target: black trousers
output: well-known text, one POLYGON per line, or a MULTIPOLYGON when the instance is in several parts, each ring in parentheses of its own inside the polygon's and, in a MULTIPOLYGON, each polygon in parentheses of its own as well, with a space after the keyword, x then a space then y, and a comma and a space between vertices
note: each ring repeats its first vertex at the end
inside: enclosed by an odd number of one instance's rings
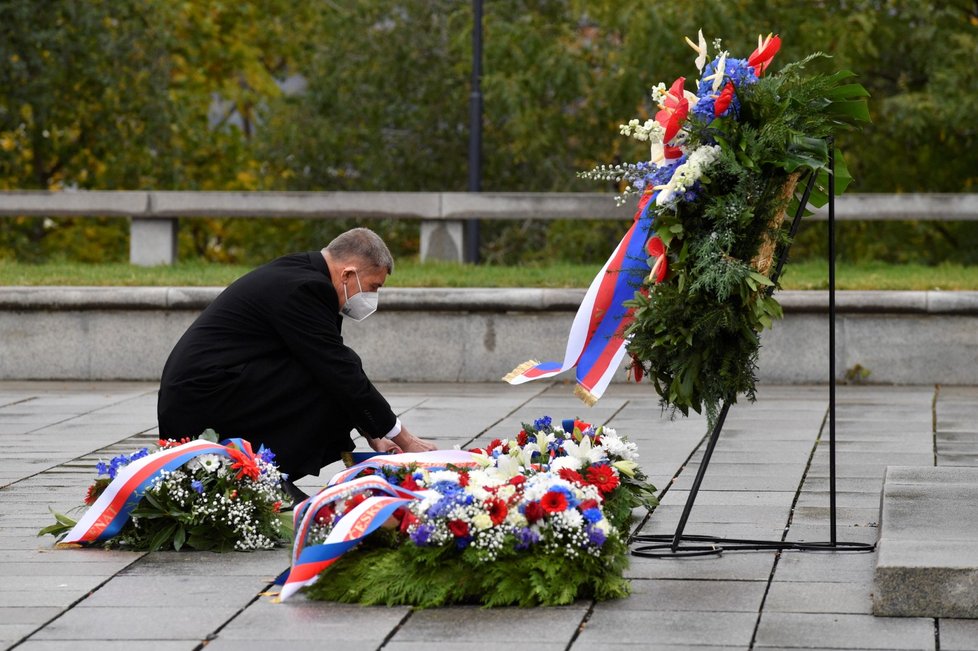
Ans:
POLYGON ((261 443, 273 451, 280 469, 293 480, 305 475, 316 475, 323 466, 339 459, 342 452, 353 449, 351 421, 340 404, 322 391, 309 371, 292 357, 258 359, 231 369, 212 369, 179 381, 169 381, 165 374, 159 392, 158 415, 161 438, 195 438, 208 428, 214 429, 221 438, 238 437, 250 441, 256 450, 261 443))

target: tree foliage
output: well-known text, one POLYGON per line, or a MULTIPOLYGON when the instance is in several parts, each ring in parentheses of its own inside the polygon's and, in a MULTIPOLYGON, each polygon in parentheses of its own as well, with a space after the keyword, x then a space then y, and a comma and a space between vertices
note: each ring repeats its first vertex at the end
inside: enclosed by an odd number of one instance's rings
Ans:
MULTIPOLYGON (((348 2, 112 0, 7 0, 0 4, 0 188, 10 189, 355 190, 462 190, 466 189, 471 57, 471 4, 446 0, 352 0, 348 2), (282 84, 302 79, 305 90, 287 94, 282 84)), ((779 60, 796 60, 817 49, 834 57, 826 67, 854 69, 871 94, 872 128, 842 140, 859 192, 973 192, 978 181, 978 137, 973 116, 978 48, 978 8, 973 0, 848 0, 843 11, 823 0, 693 0, 683 3, 660 0, 494 0, 485 3, 483 189, 487 191, 570 191, 603 189, 576 179, 576 172, 597 163, 639 157, 616 137, 619 121, 654 111, 647 96, 651 84, 688 68, 692 54, 681 39, 701 29, 735 47, 773 30, 785 40, 779 60)), ((349 224, 322 220, 183 220, 181 255, 253 263, 289 249, 315 247, 349 224)), ((599 263, 618 240, 624 224, 484 223, 483 254, 490 261, 589 259, 599 263)), ((125 225, 121 220, 0 219, 0 256, 32 260, 56 255, 93 260, 124 257, 125 225)), ((977 260, 978 229, 972 224, 860 224, 848 225, 842 251, 854 257, 977 260)), ((417 250, 417 224, 376 222, 402 254, 417 250)), ((797 252, 818 252, 818 229, 807 228, 797 252)))

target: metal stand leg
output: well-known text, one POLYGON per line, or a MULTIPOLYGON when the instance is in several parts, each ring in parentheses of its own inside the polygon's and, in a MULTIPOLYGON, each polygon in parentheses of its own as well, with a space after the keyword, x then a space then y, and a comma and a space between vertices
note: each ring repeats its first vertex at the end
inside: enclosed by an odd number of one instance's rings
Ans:
MULTIPOLYGON (((841 551, 872 552, 876 545, 863 543, 841 542, 837 541, 835 414, 836 373, 835 366, 835 211, 834 142, 829 138, 828 222, 829 226, 829 410, 829 488, 830 510, 830 542, 801 542, 743 539, 731 539, 706 535, 685 535, 684 530, 724 424, 730 405, 725 401, 710 434, 704 454, 688 496, 675 533, 670 535, 638 535, 633 538, 635 542, 652 543, 633 548, 632 555, 651 558, 676 558, 719 554, 726 550, 739 551, 787 550, 804 551, 841 551)), ((790 230, 790 236, 794 237, 815 182, 815 175, 811 174, 790 230)), ((772 280, 776 283, 787 257, 787 248, 779 252, 772 280)))

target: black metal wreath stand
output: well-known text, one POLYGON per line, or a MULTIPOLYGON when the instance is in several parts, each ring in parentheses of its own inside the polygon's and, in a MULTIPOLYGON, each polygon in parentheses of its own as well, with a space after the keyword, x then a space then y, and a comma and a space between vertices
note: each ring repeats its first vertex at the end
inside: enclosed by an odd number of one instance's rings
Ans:
MULTIPOLYGON (((693 507, 729 410, 730 402, 724 402, 709 436, 703 458, 698 469, 674 534, 641 534, 633 537, 633 542, 648 543, 632 548, 632 555, 650 558, 669 558, 714 555, 727 551, 764 551, 768 550, 872 552, 875 548, 874 544, 837 541, 836 489, 836 399, 835 336, 836 309, 835 304, 835 173, 834 146, 831 138, 828 142, 829 157, 828 184, 829 331, 829 473, 830 539, 826 541, 808 542, 730 538, 708 535, 690 535, 683 533, 693 507)), ((809 173, 804 192, 793 218, 789 236, 794 239, 816 180, 816 173, 809 173)), ((779 250, 771 280, 777 282, 787 257, 788 247, 784 246, 779 250)), ((773 285, 768 291, 773 292, 773 285)))

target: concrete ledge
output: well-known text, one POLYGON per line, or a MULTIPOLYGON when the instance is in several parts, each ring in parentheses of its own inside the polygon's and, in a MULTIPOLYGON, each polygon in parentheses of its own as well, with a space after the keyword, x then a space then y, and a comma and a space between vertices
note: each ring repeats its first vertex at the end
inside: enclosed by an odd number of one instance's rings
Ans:
MULTIPOLYGON (((223 287, 139 287, 18 286, 0 288, 0 310, 119 310, 164 308, 202 310, 222 291, 223 287)), ((394 288, 383 289, 381 300, 384 311, 410 311, 523 312, 576 311, 586 293, 584 289, 506 288, 394 288)), ((901 314, 978 316, 978 291, 837 291, 836 306, 838 314, 901 314)), ((828 291, 782 291, 776 294, 786 314, 828 313, 828 291)))
MULTIPOLYGON (((343 336, 360 354, 371 377, 380 381, 495 381, 526 359, 562 360, 569 327, 585 291, 581 289, 515 289, 389 288, 382 291, 380 312, 361 324, 349 323, 343 336)), ((217 287, 1 287, 0 292, 0 379, 157 380, 169 350, 195 317, 223 289, 217 287)), ((836 367, 840 374, 857 364, 871 372, 868 382, 894 384, 973 384, 973 365, 962 361, 978 359, 978 292, 927 292, 838 292, 836 367)), ((763 335, 759 374, 761 381, 784 383, 827 382, 828 292, 780 292, 786 318, 763 335)))
POLYGON ((878 560, 874 578, 873 602, 874 614, 882 616, 978 618, 978 549, 973 535, 978 525, 978 467, 888 467, 884 479, 881 507, 881 529, 878 560))

